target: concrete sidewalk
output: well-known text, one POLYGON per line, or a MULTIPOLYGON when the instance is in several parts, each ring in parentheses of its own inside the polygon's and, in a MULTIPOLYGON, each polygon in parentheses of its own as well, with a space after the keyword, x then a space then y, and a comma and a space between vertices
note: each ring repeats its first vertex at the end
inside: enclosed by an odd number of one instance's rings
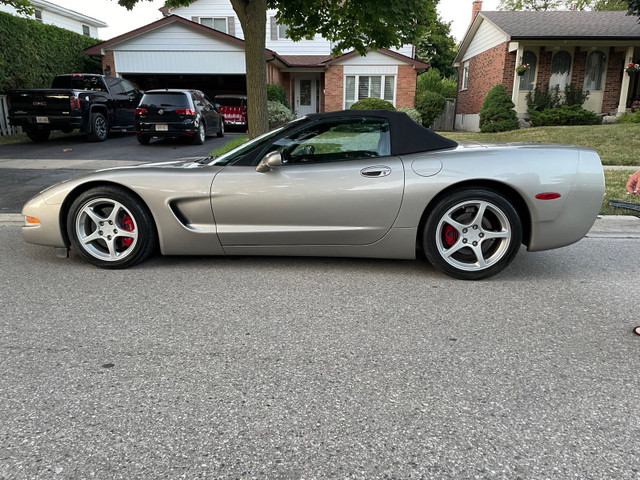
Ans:
MULTIPOLYGON (((608 215, 599 217, 587 235, 590 238, 640 238, 640 218, 634 216, 612 215, 608 215)), ((22 214, 0 214, 0 226, 21 226, 24 222, 22 214)))

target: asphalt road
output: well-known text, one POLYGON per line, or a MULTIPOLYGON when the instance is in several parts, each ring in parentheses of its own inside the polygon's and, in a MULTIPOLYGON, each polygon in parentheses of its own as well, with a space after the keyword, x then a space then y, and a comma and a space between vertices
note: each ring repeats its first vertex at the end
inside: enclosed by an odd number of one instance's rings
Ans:
POLYGON ((205 156, 239 134, 227 133, 224 138, 208 137, 204 145, 194 145, 185 140, 175 139, 152 140, 151 144, 144 146, 139 144, 133 134, 112 133, 105 142, 98 143, 88 142, 85 136, 78 134, 72 134, 53 139, 41 144, 35 144, 29 141, 8 145, 0 145, 0 213, 19 213, 24 203, 41 190, 85 171, 116 166, 170 160, 184 157, 205 156))
POLYGON ((353 259, 157 257, 128 271, 110 271, 93 268, 76 257, 57 259, 50 248, 24 244, 17 225, 0 225, 0 279, 3 285, 0 327, 0 479, 160 478, 357 479, 503 479, 636 479, 640 474, 637 451, 640 446, 640 339, 630 329, 640 322, 638 304, 640 235, 593 235, 575 245, 554 251, 520 254, 505 272, 485 282, 461 282, 440 275, 424 262, 353 259))

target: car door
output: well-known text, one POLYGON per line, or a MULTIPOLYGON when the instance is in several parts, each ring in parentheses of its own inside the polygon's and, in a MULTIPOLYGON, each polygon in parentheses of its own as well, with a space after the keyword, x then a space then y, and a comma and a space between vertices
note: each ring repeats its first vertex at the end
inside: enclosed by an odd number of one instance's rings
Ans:
POLYGON ((205 114, 207 121, 208 128, 212 133, 218 131, 220 127, 220 120, 221 116, 217 111, 213 103, 209 99, 206 95, 202 95, 202 102, 205 114))
POLYGON ((224 246, 241 245, 366 245, 381 239, 393 225, 401 205, 404 186, 404 169, 400 158, 389 155, 389 127, 386 119, 368 118, 333 120, 305 127, 265 148, 260 156, 272 151, 281 152, 283 164, 260 174, 254 166, 228 166, 217 175, 212 185, 212 205, 220 241, 224 246))

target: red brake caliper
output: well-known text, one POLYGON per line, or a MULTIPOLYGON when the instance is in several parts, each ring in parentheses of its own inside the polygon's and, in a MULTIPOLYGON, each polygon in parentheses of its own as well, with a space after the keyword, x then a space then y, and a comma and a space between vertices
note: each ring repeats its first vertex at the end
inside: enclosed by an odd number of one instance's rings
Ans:
MULTIPOLYGON (((122 228, 126 231, 130 232, 134 230, 134 224, 131 217, 129 215, 125 215, 123 218, 122 224, 122 228)), ((126 237, 122 238, 122 243, 123 247, 129 247, 133 242, 133 238, 129 237, 126 237)))
POLYGON ((447 246, 450 247, 454 245, 457 239, 457 232, 454 227, 450 225, 446 225, 444 229, 444 241, 447 246))

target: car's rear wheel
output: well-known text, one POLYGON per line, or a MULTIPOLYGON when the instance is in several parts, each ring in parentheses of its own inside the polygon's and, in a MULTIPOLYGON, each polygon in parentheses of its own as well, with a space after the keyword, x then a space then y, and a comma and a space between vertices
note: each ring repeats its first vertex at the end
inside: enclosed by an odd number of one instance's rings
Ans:
POLYGON ((198 125, 196 135, 193 139, 193 143, 197 145, 201 145, 205 143, 206 137, 206 131, 205 126, 203 122, 200 122, 198 125))
POLYGON ((67 219, 67 231, 72 244, 80 256, 95 266, 112 269, 129 267, 146 259, 153 251, 157 244, 157 232, 152 216, 146 206, 125 190, 110 185, 92 189, 80 195, 72 204, 67 219))
POLYGON ((40 128, 26 129, 26 133, 30 140, 31 140, 35 143, 39 143, 47 141, 49 137, 51 132, 51 128, 43 127, 45 128, 40 128))
POLYGON ((224 137, 225 131, 224 132, 225 128, 224 122, 222 119, 220 122, 220 129, 217 133, 217 137, 222 138, 220 137, 224 137))
POLYGON ((518 251, 522 240, 522 228, 520 219, 516 210, 506 198, 497 192, 484 188, 468 188, 454 191, 435 205, 426 222, 423 234, 423 247, 428 260, 438 269, 454 278, 470 280, 476 280, 489 277, 498 273, 511 263, 518 251))
POLYGON ((138 134, 137 137, 138 142, 142 145, 146 145, 150 143, 150 138, 148 135, 144 134, 138 134))
POLYGON ((92 113, 90 121, 91 123, 90 127, 91 127, 90 133, 86 134, 89 141, 100 142, 105 141, 108 135, 108 124, 105 116, 100 113, 92 113))

